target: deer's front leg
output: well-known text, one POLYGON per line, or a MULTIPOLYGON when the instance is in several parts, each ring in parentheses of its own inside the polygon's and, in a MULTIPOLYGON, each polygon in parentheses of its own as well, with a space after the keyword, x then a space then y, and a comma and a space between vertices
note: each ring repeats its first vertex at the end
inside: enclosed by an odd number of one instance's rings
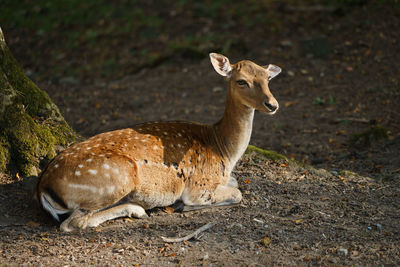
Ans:
MULTIPOLYGON (((239 203, 242 199, 242 195, 240 191, 235 187, 228 183, 227 185, 219 185, 212 190, 204 189, 198 187, 190 189, 185 189, 181 198, 183 202, 186 206, 197 207, 193 209, 197 209, 201 206, 206 207, 228 205, 235 204, 239 203)), ((183 209, 188 211, 188 208, 183 209)))

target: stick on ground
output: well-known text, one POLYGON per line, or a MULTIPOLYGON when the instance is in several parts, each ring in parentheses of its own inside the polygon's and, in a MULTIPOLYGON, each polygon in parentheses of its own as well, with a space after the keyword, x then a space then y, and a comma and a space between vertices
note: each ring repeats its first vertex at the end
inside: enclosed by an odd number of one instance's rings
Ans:
POLYGON ((183 237, 179 238, 173 238, 161 237, 165 242, 172 243, 181 242, 189 240, 194 237, 196 237, 202 232, 212 227, 217 223, 213 222, 210 222, 203 226, 198 229, 192 233, 183 237))

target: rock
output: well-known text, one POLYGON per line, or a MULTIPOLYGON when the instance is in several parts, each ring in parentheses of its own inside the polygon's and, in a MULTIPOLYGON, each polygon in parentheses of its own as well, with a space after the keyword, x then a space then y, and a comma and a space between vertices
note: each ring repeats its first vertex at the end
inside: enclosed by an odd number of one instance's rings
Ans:
POLYGON ((338 250, 338 254, 341 255, 347 256, 348 254, 348 250, 344 248, 339 248, 338 250))

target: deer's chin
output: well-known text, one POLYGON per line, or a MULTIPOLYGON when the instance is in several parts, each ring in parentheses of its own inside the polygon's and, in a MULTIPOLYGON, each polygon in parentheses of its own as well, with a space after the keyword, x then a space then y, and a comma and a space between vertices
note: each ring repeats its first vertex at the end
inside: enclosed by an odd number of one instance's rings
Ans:
POLYGON ((257 108, 255 109, 267 115, 273 115, 277 112, 279 108, 273 111, 269 110, 268 108, 263 105, 262 105, 257 108))

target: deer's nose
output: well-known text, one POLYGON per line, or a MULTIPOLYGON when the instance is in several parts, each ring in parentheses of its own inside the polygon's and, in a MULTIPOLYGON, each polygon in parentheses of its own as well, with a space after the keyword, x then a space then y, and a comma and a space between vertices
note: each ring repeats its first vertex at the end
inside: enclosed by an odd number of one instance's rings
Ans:
POLYGON ((271 112, 276 111, 278 107, 277 105, 274 105, 266 101, 265 100, 264 104, 271 112))

